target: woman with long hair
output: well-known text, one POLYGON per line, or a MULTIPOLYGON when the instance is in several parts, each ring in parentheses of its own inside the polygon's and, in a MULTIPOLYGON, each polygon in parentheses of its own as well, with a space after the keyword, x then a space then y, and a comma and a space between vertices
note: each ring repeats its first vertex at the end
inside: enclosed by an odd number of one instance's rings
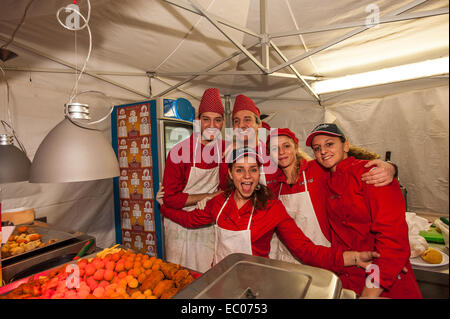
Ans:
POLYGON ((348 267, 338 274, 345 288, 353 290, 362 297, 415 298, 421 298, 421 294, 416 281, 409 261, 410 253, 410 248, 408 236, 408 228, 405 218, 405 202, 399 184, 396 180, 386 186, 376 187, 367 184, 361 181, 361 175, 370 170, 366 167, 367 161, 348 156, 349 148, 349 143, 342 131, 334 124, 324 123, 317 126, 309 135, 306 141, 306 145, 312 148, 317 162, 329 172, 325 188, 326 194, 326 208, 331 230, 331 247, 347 250, 366 250, 379 252, 380 256, 371 266, 370 271, 355 267, 348 267), (407 269, 406 273, 402 272, 403 266, 407 269))

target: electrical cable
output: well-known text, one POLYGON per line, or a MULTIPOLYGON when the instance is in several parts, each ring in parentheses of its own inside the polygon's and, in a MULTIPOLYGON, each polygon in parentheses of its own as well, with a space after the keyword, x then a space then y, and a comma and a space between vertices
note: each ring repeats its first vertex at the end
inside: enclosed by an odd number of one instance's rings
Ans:
MULTIPOLYGON (((86 18, 77 10, 69 5, 69 6, 60 8, 56 14, 57 19, 61 26, 62 26, 66 29, 73 31, 80 31, 86 28, 88 32, 89 36, 89 46, 88 53, 84 62, 83 66, 80 71, 79 76, 77 77, 68 102, 65 108, 65 117, 70 120, 74 124, 83 128, 87 128, 83 125, 92 125, 104 121, 112 112, 115 106, 111 106, 109 112, 105 116, 98 120, 87 123, 82 124, 74 120, 69 116, 68 109, 67 105, 70 105, 76 97, 82 94, 89 93, 98 93, 103 95, 108 98, 108 96, 102 92, 93 90, 84 91, 77 94, 78 84, 81 77, 85 70, 92 51, 92 34, 89 25, 90 16, 91 12, 91 8, 90 1, 86 0, 88 5, 88 9, 87 18, 86 18), (83 20, 84 24, 82 26, 74 27, 76 26, 71 27, 62 22, 60 18, 60 14, 62 10, 71 11, 77 15, 83 20)), ((75 39, 75 48, 76 46, 76 37, 75 39)))

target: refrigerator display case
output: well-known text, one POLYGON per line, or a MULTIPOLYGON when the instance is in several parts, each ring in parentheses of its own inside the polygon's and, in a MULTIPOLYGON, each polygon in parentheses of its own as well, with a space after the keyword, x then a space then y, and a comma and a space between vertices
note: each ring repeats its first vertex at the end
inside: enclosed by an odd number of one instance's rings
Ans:
POLYGON ((158 99, 115 106, 111 116, 112 144, 118 158, 121 176, 114 178, 114 198, 116 233, 116 242, 134 250, 164 259, 164 237, 161 217, 158 203, 154 200, 163 175, 166 156, 172 147, 192 134, 194 115, 194 109, 189 101, 185 99, 176 99, 160 98, 158 99))

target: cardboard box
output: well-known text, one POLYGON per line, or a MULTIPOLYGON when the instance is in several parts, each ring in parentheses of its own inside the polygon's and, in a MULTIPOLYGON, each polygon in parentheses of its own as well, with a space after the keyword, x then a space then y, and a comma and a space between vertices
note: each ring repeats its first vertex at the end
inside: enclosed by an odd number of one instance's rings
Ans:
POLYGON ((15 225, 28 224, 33 223, 35 216, 34 209, 32 208, 20 207, 22 208, 13 209, 5 211, 2 212, 1 219, 2 222, 9 221, 13 223, 15 225))

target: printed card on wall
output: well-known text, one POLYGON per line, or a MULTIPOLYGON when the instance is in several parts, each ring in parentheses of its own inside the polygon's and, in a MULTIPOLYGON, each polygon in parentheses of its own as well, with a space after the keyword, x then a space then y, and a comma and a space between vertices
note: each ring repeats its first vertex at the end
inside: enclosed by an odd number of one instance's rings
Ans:
POLYGON ((122 241, 125 246, 153 256, 157 256, 155 224, 153 190, 151 130, 149 103, 119 107, 117 110, 117 139, 119 163, 120 168, 119 185, 120 211, 122 234, 122 241))

